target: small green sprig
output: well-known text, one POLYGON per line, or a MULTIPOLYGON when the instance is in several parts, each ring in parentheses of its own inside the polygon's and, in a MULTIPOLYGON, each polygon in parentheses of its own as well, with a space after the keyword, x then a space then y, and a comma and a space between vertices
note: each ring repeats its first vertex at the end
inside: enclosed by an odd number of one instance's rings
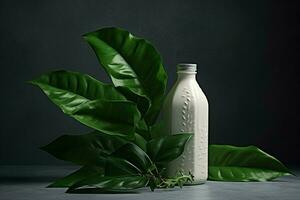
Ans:
POLYGON ((159 171, 161 172, 155 171, 158 173, 152 173, 147 174, 147 178, 149 179, 149 183, 148 186, 152 189, 150 190, 154 191, 154 189, 159 188, 163 189, 164 188, 175 188, 173 187, 178 186, 182 189, 183 185, 189 182, 191 183, 194 181, 194 177, 192 173, 190 172, 187 174, 185 174, 183 170, 178 170, 178 171, 174 177, 166 177, 162 176, 162 174, 165 170, 165 168, 163 169, 159 171))
POLYGON ((190 172, 187 174, 183 174, 185 173, 181 170, 179 170, 175 176, 171 178, 162 179, 162 181, 158 186, 158 188, 172 188, 176 186, 179 186, 181 189, 183 186, 183 185, 189 182, 192 183, 194 181, 194 177, 192 173, 190 172))

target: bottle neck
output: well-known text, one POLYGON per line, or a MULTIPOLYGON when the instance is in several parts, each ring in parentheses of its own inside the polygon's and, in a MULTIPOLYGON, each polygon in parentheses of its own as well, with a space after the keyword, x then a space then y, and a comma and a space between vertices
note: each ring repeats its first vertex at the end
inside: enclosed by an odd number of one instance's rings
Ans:
POLYGON ((177 79, 178 81, 183 80, 196 80, 196 72, 186 72, 178 71, 177 74, 177 79))

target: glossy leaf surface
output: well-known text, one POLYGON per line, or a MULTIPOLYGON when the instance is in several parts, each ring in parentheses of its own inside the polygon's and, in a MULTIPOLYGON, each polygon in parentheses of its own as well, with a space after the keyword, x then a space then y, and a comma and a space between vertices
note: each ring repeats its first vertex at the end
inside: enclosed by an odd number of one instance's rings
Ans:
POLYGON ((133 165, 137 167, 141 171, 145 173, 149 170, 152 170, 154 166, 151 160, 147 154, 138 146, 132 143, 127 143, 111 154, 112 157, 116 157, 121 158, 129 162, 133 165))
POLYGON ((180 156, 183 152, 186 144, 188 140, 192 137, 192 134, 188 133, 182 133, 180 134, 176 134, 150 140, 147 145, 147 152, 153 162, 158 163, 166 163, 171 161, 175 159, 180 156))
POLYGON ((102 190, 103 191, 116 191, 131 190, 139 188, 144 187, 146 186, 148 182, 147 178, 146 178, 142 176, 121 176, 117 177, 101 176, 92 176, 78 182, 70 187, 68 191, 66 192, 75 192, 75 190, 85 189, 90 188, 97 188, 102 190))
POLYGON ((69 187, 77 182, 78 182, 88 177, 98 175, 99 177, 99 174, 104 174, 104 172, 103 168, 95 166, 83 166, 78 170, 70 174, 65 177, 61 178, 57 180, 53 183, 48 186, 49 187, 57 187, 55 188, 62 187, 69 187))
POLYGON ((107 134, 132 137, 134 133, 135 125, 140 119, 140 114, 137 109, 135 104, 126 100, 124 96, 119 93, 112 85, 102 83, 89 76, 74 72, 62 71, 55 71, 43 75, 36 79, 31 81, 31 83, 40 87, 53 103, 60 107, 64 113, 66 113, 80 122, 90 127, 103 132, 107 134))
POLYGON ((209 180, 224 181, 265 181, 274 179, 280 176, 290 174, 290 171, 278 160, 272 156, 264 152, 258 148, 254 146, 242 147, 238 147, 227 145, 209 145, 209 180))
POLYGON ((116 157, 112 157, 112 156, 106 158, 105 172, 105 176, 114 176, 131 175, 135 175, 142 174, 142 169, 141 169, 133 163, 123 158, 116 157))
POLYGON ((53 103, 60 107, 64 113, 68 114, 72 114, 76 110, 78 105, 88 102, 92 100, 100 99, 113 100, 125 100, 125 97, 118 92, 111 84, 106 84, 99 81, 87 75, 69 71, 59 70, 44 74, 33 80, 29 82, 39 87, 40 87, 53 103))
POLYGON ((148 41, 134 36, 127 31, 117 28, 104 28, 97 31, 88 33, 83 36, 85 39, 91 46, 95 52, 101 64, 109 75, 114 85, 129 99, 135 101, 138 105, 138 107, 143 114, 145 113, 145 118, 148 125, 152 125, 154 122, 160 110, 162 100, 166 85, 167 77, 163 67, 160 55, 148 41), (145 101, 146 98, 149 102, 145 101))
POLYGON ((144 151, 146 152, 147 150, 147 142, 140 134, 136 133, 135 132, 135 137, 133 141, 133 143, 134 143, 138 146, 144 151))
POLYGON ((88 134, 78 135, 64 135, 59 137, 49 144, 45 146, 41 147, 41 149, 49 153, 55 157, 59 159, 71 162, 82 165, 94 165, 96 164, 104 166, 105 161, 104 158, 109 155, 117 149, 123 145, 127 143, 127 141, 119 137, 107 135, 96 131, 88 134))
POLYGON ((132 102, 120 100, 120 101, 95 100, 94 100, 86 103, 84 103, 77 107, 77 110, 73 112, 70 116, 74 118, 84 124, 94 129, 98 130, 102 132, 110 135, 114 135, 128 138, 133 139, 135 131, 135 126, 141 118, 140 114, 136 107, 136 104, 132 102))

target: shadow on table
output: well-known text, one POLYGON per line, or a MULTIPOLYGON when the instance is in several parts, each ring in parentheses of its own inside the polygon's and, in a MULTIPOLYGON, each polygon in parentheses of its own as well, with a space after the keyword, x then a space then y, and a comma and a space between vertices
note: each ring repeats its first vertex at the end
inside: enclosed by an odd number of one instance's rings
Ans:
POLYGON ((52 176, 44 176, 38 177, 20 176, 0 176, 0 183, 26 183, 43 182, 49 182, 49 183, 62 177, 52 176))
POLYGON ((80 189, 72 190, 67 190, 66 193, 77 194, 135 194, 140 193, 136 190, 122 191, 105 191, 101 189, 97 188, 84 188, 80 189))

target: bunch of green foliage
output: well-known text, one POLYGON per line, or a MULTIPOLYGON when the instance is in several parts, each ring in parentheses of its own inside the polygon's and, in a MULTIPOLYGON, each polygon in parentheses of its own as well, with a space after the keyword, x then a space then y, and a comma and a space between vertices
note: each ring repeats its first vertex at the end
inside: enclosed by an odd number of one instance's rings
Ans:
MULTIPOLYGON (((153 190, 157 188, 166 188, 178 186, 182 187, 185 183, 193 181, 193 175, 183 173, 180 169, 175 177, 167 177, 164 172, 165 167, 168 163, 181 155, 188 140, 192 137, 192 133, 180 133, 173 135, 166 134, 156 126, 157 118, 162 106, 166 88, 167 76, 163 66, 161 57, 155 48, 146 40, 137 37, 124 30, 117 28, 104 28, 93 32, 87 33, 83 37, 93 49, 101 65, 110 77, 113 84, 103 83, 85 74, 61 70, 44 74, 29 82, 42 89, 49 99, 66 114, 83 124, 93 129, 91 133, 80 135, 63 135, 41 149, 60 159, 81 165, 80 169, 67 176, 52 183, 49 187, 68 187, 68 192, 76 192, 81 190, 94 189, 101 191, 126 191, 148 186, 153 190)), ((289 170, 278 160, 257 148, 253 146, 245 147, 237 147, 226 145, 209 145, 209 180, 224 181, 260 181, 271 180, 283 175, 290 174, 289 170)))

